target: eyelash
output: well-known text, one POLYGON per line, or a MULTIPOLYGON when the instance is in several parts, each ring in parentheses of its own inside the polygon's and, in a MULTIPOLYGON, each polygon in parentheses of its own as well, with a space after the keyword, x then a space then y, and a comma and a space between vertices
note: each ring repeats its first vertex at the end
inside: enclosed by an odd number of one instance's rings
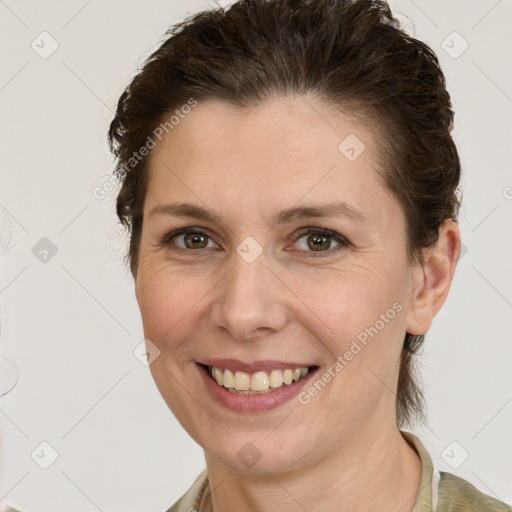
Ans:
MULTIPOLYGON (((339 245, 333 249, 329 249, 324 251, 303 251, 310 254, 306 257, 327 257, 352 244, 343 236, 333 231, 322 228, 307 227, 300 230, 294 239, 294 243, 306 236, 312 234, 317 234, 329 237, 336 241, 339 245)), ((161 241, 161 246, 169 246, 174 238, 180 235, 191 233, 207 237, 211 240, 210 235, 200 228, 190 227, 184 227, 168 233, 164 235, 161 241)), ((179 250, 187 252, 194 252, 201 251, 201 249, 185 249, 181 247, 178 247, 179 250)))

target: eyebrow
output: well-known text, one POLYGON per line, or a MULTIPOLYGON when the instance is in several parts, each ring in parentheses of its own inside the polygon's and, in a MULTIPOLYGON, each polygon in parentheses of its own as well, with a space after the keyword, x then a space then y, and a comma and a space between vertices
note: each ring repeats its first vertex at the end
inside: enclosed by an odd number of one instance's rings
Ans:
MULTIPOLYGON (((272 225, 278 225, 304 219, 331 217, 345 217, 353 220, 363 225, 369 225, 369 215, 342 201, 339 201, 330 203, 318 205, 313 205, 307 204, 302 206, 285 209, 273 216, 271 220, 272 225)), ((210 210, 197 205, 186 203, 172 203, 156 206, 150 210, 149 216, 158 215, 168 215, 176 217, 189 217, 204 221, 208 221, 225 225, 220 216, 210 210)))

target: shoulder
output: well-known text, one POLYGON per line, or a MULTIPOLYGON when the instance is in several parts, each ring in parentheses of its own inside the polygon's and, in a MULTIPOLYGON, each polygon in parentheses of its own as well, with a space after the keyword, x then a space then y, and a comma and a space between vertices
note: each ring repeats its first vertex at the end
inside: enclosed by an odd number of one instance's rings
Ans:
POLYGON ((196 479, 192 485, 179 500, 165 512, 190 512, 199 510, 200 503, 208 485, 207 470, 206 467, 196 479))
POLYGON ((512 512, 512 507, 503 502, 481 492, 477 488, 467 481, 455 475, 445 472, 440 472, 441 478, 439 488, 439 504, 436 512, 512 512))

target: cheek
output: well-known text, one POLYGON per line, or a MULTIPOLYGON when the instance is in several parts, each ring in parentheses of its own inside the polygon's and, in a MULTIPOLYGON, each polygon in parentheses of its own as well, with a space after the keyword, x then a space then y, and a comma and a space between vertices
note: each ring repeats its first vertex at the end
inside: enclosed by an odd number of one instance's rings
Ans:
POLYGON ((137 294, 144 330, 145 337, 149 339, 159 347, 161 351, 173 351, 177 349, 182 341, 193 332, 193 326, 188 325, 200 304, 200 299, 205 292, 198 282, 192 279, 186 279, 180 278, 180 272, 166 273, 151 273, 145 274, 143 272, 138 275, 137 294))
POLYGON ((389 264, 386 273, 375 267, 370 271, 368 265, 365 272, 355 271, 338 276, 334 272, 321 293, 315 286, 306 286, 310 291, 309 299, 318 317, 317 326, 326 325, 322 331, 327 334, 320 339, 327 350, 332 364, 327 369, 333 376, 329 400, 332 404, 331 413, 337 420, 342 421, 347 410, 360 411, 354 415, 364 417, 376 408, 383 395, 393 397, 389 390, 393 389, 400 359, 401 343, 405 323, 404 292, 406 284, 399 265, 393 266, 389 264))
POLYGON ((400 313, 403 309, 403 301, 405 286, 404 277, 396 264, 394 269, 388 265, 385 271, 380 265, 367 264, 362 268, 353 265, 341 271, 333 269, 327 272, 328 276, 319 278, 297 279, 292 284, 298 296, 302 298, 310 311, 314 313, 313 320, 318 326, 315 333, 325 332, 324 342, 336 356, 349 348, 352 340, 363 339, 369 328, 376 326, 380 336, 391 335, 402 328, 403 319, 400 313))

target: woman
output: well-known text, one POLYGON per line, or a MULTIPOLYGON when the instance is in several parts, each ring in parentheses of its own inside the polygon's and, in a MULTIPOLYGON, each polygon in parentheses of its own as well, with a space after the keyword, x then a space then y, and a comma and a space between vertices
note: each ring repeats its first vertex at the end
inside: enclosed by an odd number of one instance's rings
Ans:
POLYGON ((122 185, 117 201, 118 218, 130 229, 129 263, 134 277, 152 375, 164 400, 191 437, 204 448, 207 468, 170 511, 347 511, 388 510, 399 511, 511 510, 509 506, 486 495, 453 474, 436 472, 419 438, 400 429, 423 414, 422 392, 413 375, 413 357, 448 294, 460 252, 460 236, 457 223, 460 162, 451 134, 454 114, 436 56, 425 44, 402 33, 384 1, 258 0, 236 2, 229 10, 200 13, 174 28, 122 95, 108 135, 122 185))

